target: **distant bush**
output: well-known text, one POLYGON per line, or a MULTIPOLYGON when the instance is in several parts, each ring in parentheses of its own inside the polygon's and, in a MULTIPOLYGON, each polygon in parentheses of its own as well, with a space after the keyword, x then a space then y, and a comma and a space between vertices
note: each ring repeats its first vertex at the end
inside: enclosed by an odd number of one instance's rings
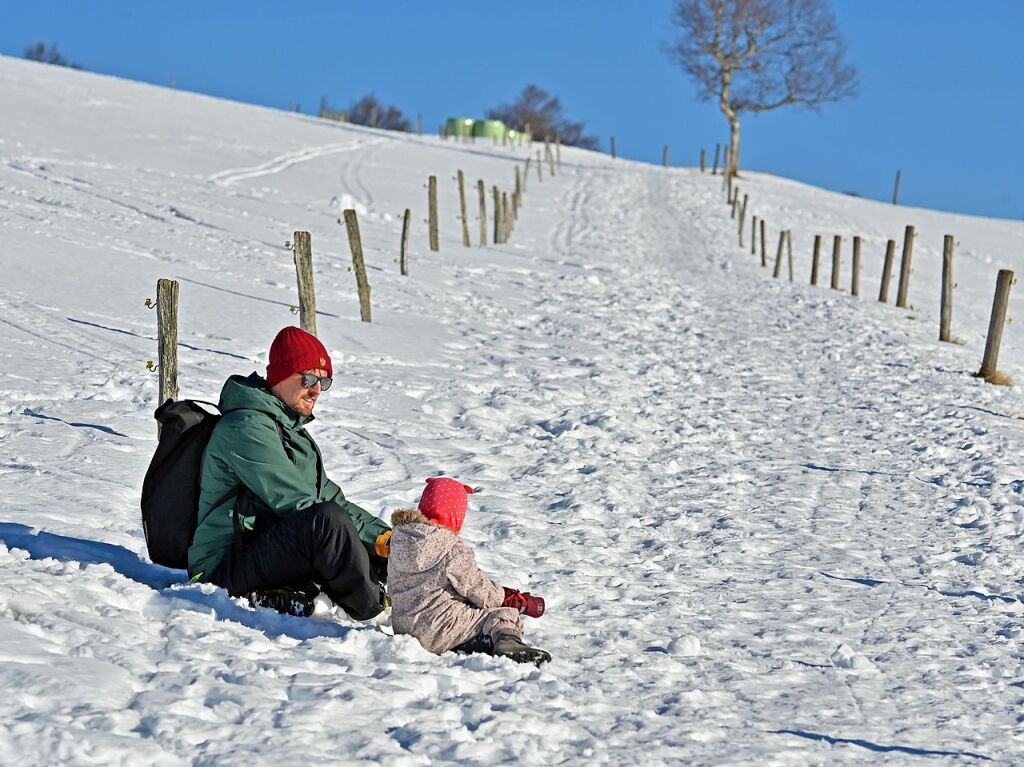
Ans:
POLYGON ((502 120, 511 129, 530 132, 535 140, 558 137, 563 144, 596 150, 599 141, 596 137, 584 135, 584 125, 580 122, 574 122, 565 117, 560 100, 534 84, 526 86, 516 100, 510 104, 502 104, 487 111, 488 119, 502 120))
POLYGON ((382 129, 409 132, 411 128, 411 123, 397 106, 383 104, 374 94, 369 94, 352 103, 346 110, 337 110, 331 107, 325 98, 321 100, 320 113, 321 117, 382 129))
POLYGON ((83 68, 78 64, 71 62, 61 54, 56 44, 51 43, 48 47, 44 42, 40 41, 32 45, 25 49, 23 57, 29 60, 77 69, 83 68))

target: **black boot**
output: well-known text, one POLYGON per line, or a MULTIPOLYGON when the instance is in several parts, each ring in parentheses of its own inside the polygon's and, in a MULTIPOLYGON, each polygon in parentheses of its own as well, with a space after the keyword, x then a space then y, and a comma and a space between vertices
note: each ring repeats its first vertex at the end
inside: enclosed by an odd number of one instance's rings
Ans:
POLYGON ((315 598, 320 592, 318 587, 312 583, 295 586, 273 589, 265 589, 252 592, 245 596, 253 607, 261 607, 273 609, 282 614, 291 615, 299 617, 308 617, 313 614, 315 607, 315 598))
POLYGON ((507 657, 518 663, 533 663, 538 666, 551 660, 550 654, 543 650, 525 644, 520 636, 510 631, 499 632, 495 639, 492 653, 496 656, 507 657))

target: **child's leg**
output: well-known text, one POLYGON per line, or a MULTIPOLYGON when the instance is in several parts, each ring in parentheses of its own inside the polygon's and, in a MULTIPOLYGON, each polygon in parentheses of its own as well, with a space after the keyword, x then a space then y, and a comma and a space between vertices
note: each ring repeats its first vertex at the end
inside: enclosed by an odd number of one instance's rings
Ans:
POLYGON ((523 625, 518 609, 506 607, 487 610, 482 622, 480 632, 494 640, 499 634, 507 632, 523 637, 523 625))

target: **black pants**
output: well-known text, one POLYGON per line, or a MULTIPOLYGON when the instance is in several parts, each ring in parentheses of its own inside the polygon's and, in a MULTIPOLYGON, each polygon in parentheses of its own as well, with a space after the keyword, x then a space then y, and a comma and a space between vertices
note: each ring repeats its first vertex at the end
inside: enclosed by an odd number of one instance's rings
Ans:
POLYGON ((312 581, 317 583, 329 597, 354 619, 367 620, 382 612, 382 593, 367 551, 359 539, 350 516, 334 502, 325 502, 290 514, 263 532, 248 535, 234 544, 210 576, 210 582, 227 589, 232 596, 241 596, 257 590, 288 587, 312 581))

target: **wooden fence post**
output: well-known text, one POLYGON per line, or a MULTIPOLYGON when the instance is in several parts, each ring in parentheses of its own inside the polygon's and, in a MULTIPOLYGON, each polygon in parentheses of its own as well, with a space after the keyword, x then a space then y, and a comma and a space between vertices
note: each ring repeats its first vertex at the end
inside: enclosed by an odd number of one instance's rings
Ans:
POLYGON ((786 237, 786 231, 780 231, 776 259, 773 274, 773 278, 779 278, 781 273, 783 250, 786 237))
POLYGON ((515 170, 514 191, 515 209, 516 216, 518 212, 518 206, 520 202, 523 190, 522 187, 519 166, 515 165, 515 170))
POLYGON ((298 287, 301 328, 313 335, 317 335, 316 320, 316 304, 312 265, 311 242, 310 232, 305 231, 295 231, 293 236, 294 258, 298 287))
POLYGON ((895 240, 889 239, 887 242, 887 246, 885 255, 879 295, 879 301, 883 303, 887 303, 896 244, 895 240))
POLYGON ((789 277, 790 282, 794 282, 794 269, 792 249, 791 230, 786 230, 787 254, 789 277))
POLYGON ((177 328, 179 285, 178 281, 167 279, 158 279, 157 288, 158 361, 159 369, 159 406, 170 400, 177 400, 179 396, 177 354, 177 328))
POLYGON ((706 151, 703 147, 700 151, 700 172, 703 174, 706 170, 706 151))
POLYGON ((478 180, 478 190, 480 214, 480 246, 486 246, 487 242, 487 228, 486 205, 486 200, 485 185, 483 180, 478 180))
POLYGON ((353 261, 353 270, 355 274, 360 305, 361 321, 371 323, 370 287, 367 278, 356 211, 352 209, 346 209, 343 213, 353 261))
POLYGON ((716 175, 717 173, 719 159, 721 148, 721 144, 716 144, 716 148, 712 172, 712 175, 716 175))
POLYGON ((812 269, 811 273, 810 284, 814 286, 818 285, 820 256, 822 239, 821 235, 815 234, 812 256, 812 269))
POLYGON ((731 210, 730 217, 732 220, 736 220, 738 208, 739 188, 738 190, 738 186, 734 194, 732 195, 730 201, 731 210))
POLYGON ((853 241, 851 288, 851 296, 859 296, 860 276, 861 250, 861 236, 854 236, 853 241))
POLYGON ((663 167, 669 167, 669 147, 667 144, 663 146, 663 167))
POLYGON ((400 273, 404 276, 408 276, 409 239, 411 223, 411 209, 405 209, 403 217, 403 223, 400 254, 400 273))
POLYGON ((895 181, 894 188, 892 203, 894 205, 898 205, 898 198, 900 182, 901 175, 901 171, 897 170, 895 181))
POLYGON ((836 290, 840 289, 841 248, 842 237, 835 234, 833 243, 832 262, 831 289, 836 290))
POLYGON ((429 231, 429 242, 430 250, 435 252, 439 251, 438 221, 437 206, 437 177, 432 174, 429 178, 428 189, 429 231))
POLYGON ((493 241, 496 245, 504 242, 504 234, 502 230, 501 199, 498 187, 494 184, 493 189, 493 200, 494 222, 493 241))
POLYGON ((897 307, 902 308, 906 308, 907 306, 911 268, 913 246, 915 234, 915 228, 911 225, 907 225, 905 230, 897 298, 897 307))
POLYGON ((525 166, 522 177, 522 193, 526 194, 530 167, 531 158, 528 154, 525 161, 525 166))
POLYGON ((542 181, 542 164, 541 153, 539 149, 537 151, 537 171, 538 181, 542 181))
POLYGON ((760 219, 760 233, 761 255, 761 263, 762 267, 767 267, 766 242, 766 226, 764 218, 760 219))
POLYGON ((743 194, 743 200, 740 208, 738 230, 739 247, 744 249, 743 233, 744 235, 745 217, 748 200, 748 194, 743 194))
POLYGON ((954 281, 953 274, 953 256, 955 244, 953 235, 945 235, 943 249, 942 279, 939 341, 952 342, 951 329, 954 281))
POLYGON ((997 366, 1003 330, 1006 320, 1007 307, 1010 288, 1014 280, 1014 273, 1010 270, 999 270, 982 365, 980 371, 976 375, 991 383, 1001 383, 1005 382, 998 373, 997 366))
POLYGON ((464 183, 464 174, 462 170, 457 170, 457 177, 459 193, 460 209, 460 215, 462 223, 462 227, 463 243, 465 247, 470 247, 471 244, 468 223, 467 210, 464 183))
POLYGON ((510 237, 512 229, 512 224, 509 207, 507 193, 502 192, 501 198, 502 218, 503 241, 507 241, 510 237))
POLYGON ((614 136, 611 136, 610 145, 611 143, 611 153, 612 159, 616 159, 617 155, 616 144, 616 140, 614 136))
POLYGON ((751 254, 756 256, 757 250, 757 241, 758 221, 758 217, 755 213, 752 217, 751 244, 751 254))

